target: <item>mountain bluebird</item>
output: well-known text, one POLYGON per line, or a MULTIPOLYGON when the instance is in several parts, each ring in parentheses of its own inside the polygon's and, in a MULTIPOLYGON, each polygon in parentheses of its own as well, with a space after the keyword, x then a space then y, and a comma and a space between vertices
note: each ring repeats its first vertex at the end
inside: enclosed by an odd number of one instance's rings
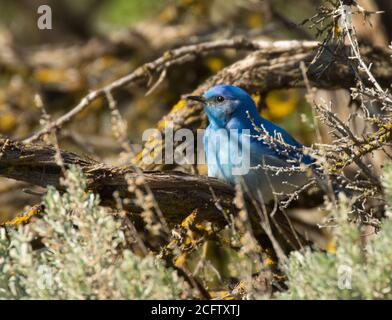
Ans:
POLYGON ((276 197, 289 194, 305 184, 309 179, 306 168, 314 163, 313 159, 304 153, 303 145, 298 142, 285 130, 260 116, 253 100, 250 95, 239 87, 223 84, 211 88, 201 96, 191 96, 187 98, 201 102, 208 117, 209 124, 204 134, 204 146, 208 168, 208 175, 228 182, 232 184, 241 183, 244 187, 245 191, 263 203, 267 203, 276 197))

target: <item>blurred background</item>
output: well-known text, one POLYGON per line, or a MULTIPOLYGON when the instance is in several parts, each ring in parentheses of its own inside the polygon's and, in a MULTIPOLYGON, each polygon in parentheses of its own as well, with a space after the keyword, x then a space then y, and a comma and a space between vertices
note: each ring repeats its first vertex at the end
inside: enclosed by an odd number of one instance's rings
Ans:
MULTIPOLYGON (((142 64, 158 57, 168 50, 182 45, 217 39, 231 38, 238 35, 274 40, 283 39, 315 39, 315 31, 299 25, 303 20, 314 15, 322 0, 279 1, 246 0, 52 0, 0 0, 0 136, 13 139, 21 139, 27 137, 41 125, 43 111, 36 99, 38 94, 52 120, 68 111, 89 91, 103 86, 129 73, 142 64), (50 5, 53 17, 51 30, 41 30, 37 28, 38 8, 41 4, 50 5)), ((126 87, 116 92, 115 96, 121 114, 127 123, 127 135, 130 143, 140 143, 142 130, 155 127, 159 120, 174 107, 182 95, 190 92, 211 75, 240 58, 242 54, 228 50, 169 69, 166 80, 150 95, 145 96, 147 89, 143 86, 126 87)), ((110 164, 118 164, 118 157, 121 147, 113 135, 110 110, 105 99, 98 99, 59 133, 58 140, 61 147, 110 164)), ((309 145, 314 141, 314 128, 303 120, 303 115, 311 115, 311 107, 306 103, 303 90, 281 90, 254 95, 264 116, 280 124, 302 142, 309 145)), ((392 40, 391 0, 363 0, 358 2, 368 10, 389 10, 386 14, 374 16, 370 20, 372 27, 361 20, 356 25, 362 42, 385 47, 392 40)), ((21 188, 31 189, 22 183, 0 178, 0 222, 4 222, 24 210, 25 205, 38 203, 41 198, 29 192, 21 192, 21 188)), ((343 112, 350 103, 349 93, 343 90, 330 92, 319 90, 316 95, 332 101, 337 112, 343 112)), ((324 133, 324 140, 328 143, 328 135, 324 133)))

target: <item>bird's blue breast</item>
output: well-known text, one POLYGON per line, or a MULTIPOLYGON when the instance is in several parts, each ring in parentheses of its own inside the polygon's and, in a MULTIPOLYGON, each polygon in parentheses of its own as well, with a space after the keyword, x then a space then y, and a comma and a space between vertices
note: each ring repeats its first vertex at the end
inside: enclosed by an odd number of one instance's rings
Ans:
POLYGON ((252 99, 245 91, 237 87, 222 85, 210 89, 205 96, 207 100, 222 95, 220 102, 207 102, 205 107, 210 123, 204 135, 204 144, 208 168, 208 175, 221 179, 233 184, 237 182, 244 182, 248 190, 257 198, 264 202, 270 201, 277 194, 287 194, 306 183, 308 178, 305 172, 285 170, 280 170, 279 174, 275 172, 270 172, 270 169, 298 167, 302 164, 308 165, 314 162, 312 158, 304 153, 303 146, 298 142, 285 130, 260 116, 252 99))
POLYGON ((227 129, 217 126, 211 123, 207 128, 204 137, 204 145, 208 167, 208 176, 215 177, 224 180, 230 183, 234 183, 235 181, 233 173, 232 175, 233 163, 231 155, 234 144, 231 140, 229 132, 227 129))

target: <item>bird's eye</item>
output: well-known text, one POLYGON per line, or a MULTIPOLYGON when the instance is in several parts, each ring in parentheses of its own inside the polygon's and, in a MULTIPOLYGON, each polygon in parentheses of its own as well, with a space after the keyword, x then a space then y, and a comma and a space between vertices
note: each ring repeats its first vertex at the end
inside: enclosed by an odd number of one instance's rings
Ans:
POLYGON ((216 98, 216 102, 220 102, 219 103, 224 101, 226 99, 222 96, 217 96, 216 98))

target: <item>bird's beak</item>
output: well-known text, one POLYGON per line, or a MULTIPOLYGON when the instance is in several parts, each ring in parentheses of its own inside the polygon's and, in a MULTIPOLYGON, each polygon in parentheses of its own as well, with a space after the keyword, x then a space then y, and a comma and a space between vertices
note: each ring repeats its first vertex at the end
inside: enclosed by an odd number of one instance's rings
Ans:
POLYGON ((206 101, 204 97, 202 96, 187 96, 186 99, 189 100, 197 101, 203 103, 207 102, 206 101))

